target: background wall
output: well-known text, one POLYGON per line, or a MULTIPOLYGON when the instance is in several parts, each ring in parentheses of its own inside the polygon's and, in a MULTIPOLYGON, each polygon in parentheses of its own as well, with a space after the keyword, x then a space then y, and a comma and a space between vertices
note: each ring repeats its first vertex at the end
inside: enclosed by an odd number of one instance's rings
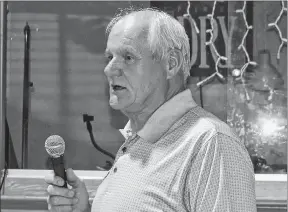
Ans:
MULTIPOLYGON (((94 169, 98 166, 105 166, 105 161, 111 159, 100 153, 92 146, 86 126, 82 119, 82 114, 87 113, 94 116, 93 128, 96 141, 103 148, 115 154, 123 141, 123 137, 117 130, 125 125, 127 119, 120 113, 111 109, 108 104, 108 93, 106 80, 103 73, 104 67, 104 51, 106 47, 105 28, 111 18, 118 9, 129 6, 130 2, 9 2, 9 15, 8 74, 8 98, 7 115, 10 129, 18 160, 21 161, 22 94, 23 86, 23 74, 24 40, 23 29, 27 20, 31 28, 31 80, 34 84, 34 91, 31 97, 31 114, 29 124, 29 169, 41 169, 45 168, 47 154, 44 148, 44 143, 47 137, 52 134, 59 134, 65 139, 67 149, 65 153, 68 165, 76 169, 94 169)), ((143 2, 142 5, 149 6, 149 2, 143 2)), ((137 5, 137 1, 132 4, 137 5)))
MULTIPOLYGON (((7 116, 11 134, 17 157, 20 163, 21 154, 22 101, 24 42, 23 29, 27 20, 31 28, 31 81, 35 84, 31 99, 31 109, 29 127, 29 169, 45 169, 47 156, 44 147, 44 143, 47 137, 52 134, 59 134, 64 138, 67 147, 66 156, 68 166, 77 169, 94 169, 98 166, 105 166, 105 161, 110 159, 96 150, 92 145, 85 125, 82 120, 82 114, 87 113, 94 116, 93 128, 96 141, 103 148, 115 154, 124 139, 117 129, 122 128, 128 119, 117 111, 111 109, 108 104, 108 93, 106 80, 103 73, 104 65, 103 54, 106 42, 104 34, 105 27, 118 8, 129 6, 131 2, 9 2, 9 8, 8 77, 8 95, 7 116)), ((285 78, 285 88, 287 88, 287 61, 282 58, 287 58, 287 48, 283 48, 280 61, 278 64, 275 56, 279 43, 279 39, 275 31, 264 32, 268 21, 274 20, 281 8, 280 2, 254 2, 254 55, 256 60, 259 49, 266 47, 271 51, 273 63, 285 78)), ((204 108, 213 113, 223 120, 227 120, 227 85, 216 80, 203 87, 203 96, 204 108)), ((236 68, 243 65, 243 52, 236 51, 233 46, 235 59, 234 64, 236 68)), ((196 102, 200 104, 199 91, 195 86, 199 78, 191 78, 192 86, 191 86, 196 102)), ((235 13, 235 8, 241 8, 242 2, 230 4, 229 14, 242 19, 240 15, 235 13)), ((287 31, 286 21, 282 19, 280 26, 283 32, 287 31)), ((149 2, 136 2, 132 1, 133 5, 139 5, 150 6, 149 2)), ((239 44, 239 37, 235 40, 234 45, 239 44)))

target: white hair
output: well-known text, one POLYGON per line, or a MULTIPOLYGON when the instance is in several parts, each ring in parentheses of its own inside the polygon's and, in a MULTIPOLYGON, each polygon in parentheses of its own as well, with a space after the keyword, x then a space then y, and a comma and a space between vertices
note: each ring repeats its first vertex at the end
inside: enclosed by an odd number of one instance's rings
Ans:
POLYGON ((121 10, 112 20, 111 20, 106 29, 106 33, 108 36, 113 27, 118 21, 122 19, 126 16, 130 14, 135 14, 139 12, 144 12, 143 19, 149 17, 149 24, 147 32, 147 40, 154 59, 160 61, 169 57, 168 53, 174 49, 180 50, 183 56, 183 64, 181 68, 184 78, 184 84, 186 85, 187 78, 190 74, 190 53, 189 40, 184 28, 175 18, 164 12, 153 8, 135 9, 132 7, 121 10))

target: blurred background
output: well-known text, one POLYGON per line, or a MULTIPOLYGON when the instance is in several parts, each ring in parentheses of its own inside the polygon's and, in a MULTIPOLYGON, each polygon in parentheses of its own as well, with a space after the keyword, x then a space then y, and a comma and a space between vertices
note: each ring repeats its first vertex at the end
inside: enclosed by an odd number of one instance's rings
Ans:
POLYGON ((10 168, 49 169, 49 164, 44 146, 45 139, 52 134, 58 134, 64 138, 66 145, 65 157, 69 168, 81 170, 100 170, 109 168, 109 162, 113 164, 113 159, 94 148, 89 133, 83 120, 83 115, 87 114, 95 118, 91 122, 96 143, 103 149, 114 155, 125 140, 118 129, 123 128, 128 120, 125 116, 109 107, 107 82, 103 72, 105 66, 104 51, 106 46, 105 27, 119 8, 124 8, 132 5, 138 7, 156 7, 166 11, 177 19, 185 28, 190 40, 192 57, 191 77, 189 79, 189 86, 197 103, 233 127, 246 145, 254 165, 255 173, 287 173, 287 12, 280 13, 287 5, 287 1, 282 1, 228 2, 218 2, 215 6, 213 1, 193 1, 189 2, 175 1, 152 1, 138 2, 134 1, 80 2, 36 2, 14 1, 9 3, 8 23, 7 76, 7 130, 9 130, 10 156, 10 168), (29 69, 30 79, 27 133, 27 166, 22 168, 23 116, 23 99, 25 34, 24 28, 28 22, 31 32, 29 69), (197 83, 201 82, 215 72, 215 64, 224 78, 214 77, 197 87, 197 83), (212 13, 214 10, 213 35, 206 32, 212 25, 207 15, 212 13), (216 64, 218 57, 211 45, 215 46, 220 56, 224 56, 228 59, 216 64), (212 43, 205 45, 211 39, 212 43), (189 13, 190 19, 185 15, 189 13))

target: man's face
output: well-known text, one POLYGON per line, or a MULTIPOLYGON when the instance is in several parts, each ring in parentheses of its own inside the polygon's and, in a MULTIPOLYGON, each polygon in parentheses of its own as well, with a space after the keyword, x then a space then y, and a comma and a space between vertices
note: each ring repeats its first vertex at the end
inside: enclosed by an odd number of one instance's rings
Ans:
POLYGON ((108 79, 110 90, 110 106, 115 109, 131 112, 139 111, 150 102, 151 98, 155 98, 155 93, 159 93, 159 91, 164 89, 166 79, 165 75, 165 71, 160 63, 153 60, 152 55, 147 44, 147 40, 144 35, 143 26, 143 22, 137 22, 136 17, 132 16, 119 21, 112 29, 108 38, 106 52, 106 56, 108 60, 108 64, 105 68, 104 72, 108 79))

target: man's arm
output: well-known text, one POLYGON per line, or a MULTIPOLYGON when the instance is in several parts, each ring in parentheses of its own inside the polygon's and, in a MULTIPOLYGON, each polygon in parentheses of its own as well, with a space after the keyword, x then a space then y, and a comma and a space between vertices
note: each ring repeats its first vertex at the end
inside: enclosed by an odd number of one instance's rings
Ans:
POLYGON ((255 176, 253 166, 248 153, 244 145, 233 139, 223 134, 217 134, 203 145, 192 164, 192 167, 188 182, 189 190, 190 209, 194 212, 256 212, 255 181, 255 176))

